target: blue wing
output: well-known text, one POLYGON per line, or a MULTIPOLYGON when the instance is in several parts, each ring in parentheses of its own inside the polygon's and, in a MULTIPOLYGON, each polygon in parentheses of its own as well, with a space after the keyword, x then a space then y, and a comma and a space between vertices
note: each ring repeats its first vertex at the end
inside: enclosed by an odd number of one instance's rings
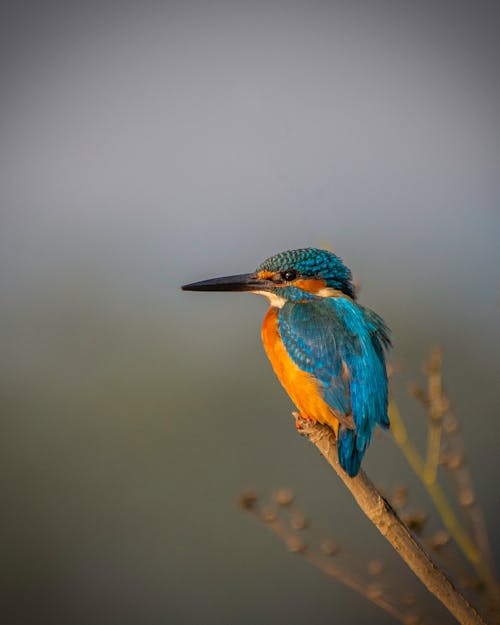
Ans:
POLYGON ((357 473, 363 456, 370 441, 375 424, 387 428, 389 424, 387 413, 387 382, 384 351, 390 344, 387 327, 378 315, 347 298, 325 298, 298 302, 287 302, 280 310, 278 319, 280 335, 291 358, 301 369, 309 373, 320 382, 320 389, 324 400, 330 405, 340 421, 338 449, 340 463, 351 476, 357 473))

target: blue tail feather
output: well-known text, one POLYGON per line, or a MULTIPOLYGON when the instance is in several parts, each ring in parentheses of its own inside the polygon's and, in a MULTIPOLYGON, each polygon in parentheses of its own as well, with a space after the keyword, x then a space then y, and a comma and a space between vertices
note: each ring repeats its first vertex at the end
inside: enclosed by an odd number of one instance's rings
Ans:
POLYGON ((382 416, 379 421, 379 425, 384 429, 389 429, 390 427, 390 423, 388 415, 386 411, 382 416))
POLYGON ((360 445, 355 431, 347 428, 342 425, 339 428, 337 448, 340 465, 351 477, 354 477, 359 471, 362 459, 366 449, 366 445, 360 445))

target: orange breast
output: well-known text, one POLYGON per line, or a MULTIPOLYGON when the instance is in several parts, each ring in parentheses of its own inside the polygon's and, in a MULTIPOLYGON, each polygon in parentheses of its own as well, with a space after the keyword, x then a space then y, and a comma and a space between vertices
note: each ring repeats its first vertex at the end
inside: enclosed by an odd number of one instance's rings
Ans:
POLYGON ((293 361, 288 354, 279 334, 278 325, 278 308, 271 307, 265 317, 262 326, 262 338, 266 353, 278 378, 303 417, 331 426, 337 435, 338 429, 338 421, 329 405, 323 399, 320 394, 317 381, 309 374, 301 370, 293 361))

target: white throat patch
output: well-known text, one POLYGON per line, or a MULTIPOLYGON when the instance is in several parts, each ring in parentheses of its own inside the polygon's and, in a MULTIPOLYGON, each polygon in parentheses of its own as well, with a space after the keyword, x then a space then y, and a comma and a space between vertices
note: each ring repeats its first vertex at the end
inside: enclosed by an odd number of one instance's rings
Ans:
POLYGON ((273 293, 266 291, 250 291, 253 293, 264 296, 268 299, 271 306, 278 308, 282 308, 286 302, 285 298, 279 296, 273 293))

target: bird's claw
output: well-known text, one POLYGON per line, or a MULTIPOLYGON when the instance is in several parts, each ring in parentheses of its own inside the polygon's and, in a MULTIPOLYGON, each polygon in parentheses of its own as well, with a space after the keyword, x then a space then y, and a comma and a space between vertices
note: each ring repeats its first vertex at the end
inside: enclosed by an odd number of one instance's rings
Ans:
POLYGON ((295 426, 298 433, 302 434, 303 432, 303 419, 302 415, 298 412, 293 411, 292 414, 295 419, 295 426))

